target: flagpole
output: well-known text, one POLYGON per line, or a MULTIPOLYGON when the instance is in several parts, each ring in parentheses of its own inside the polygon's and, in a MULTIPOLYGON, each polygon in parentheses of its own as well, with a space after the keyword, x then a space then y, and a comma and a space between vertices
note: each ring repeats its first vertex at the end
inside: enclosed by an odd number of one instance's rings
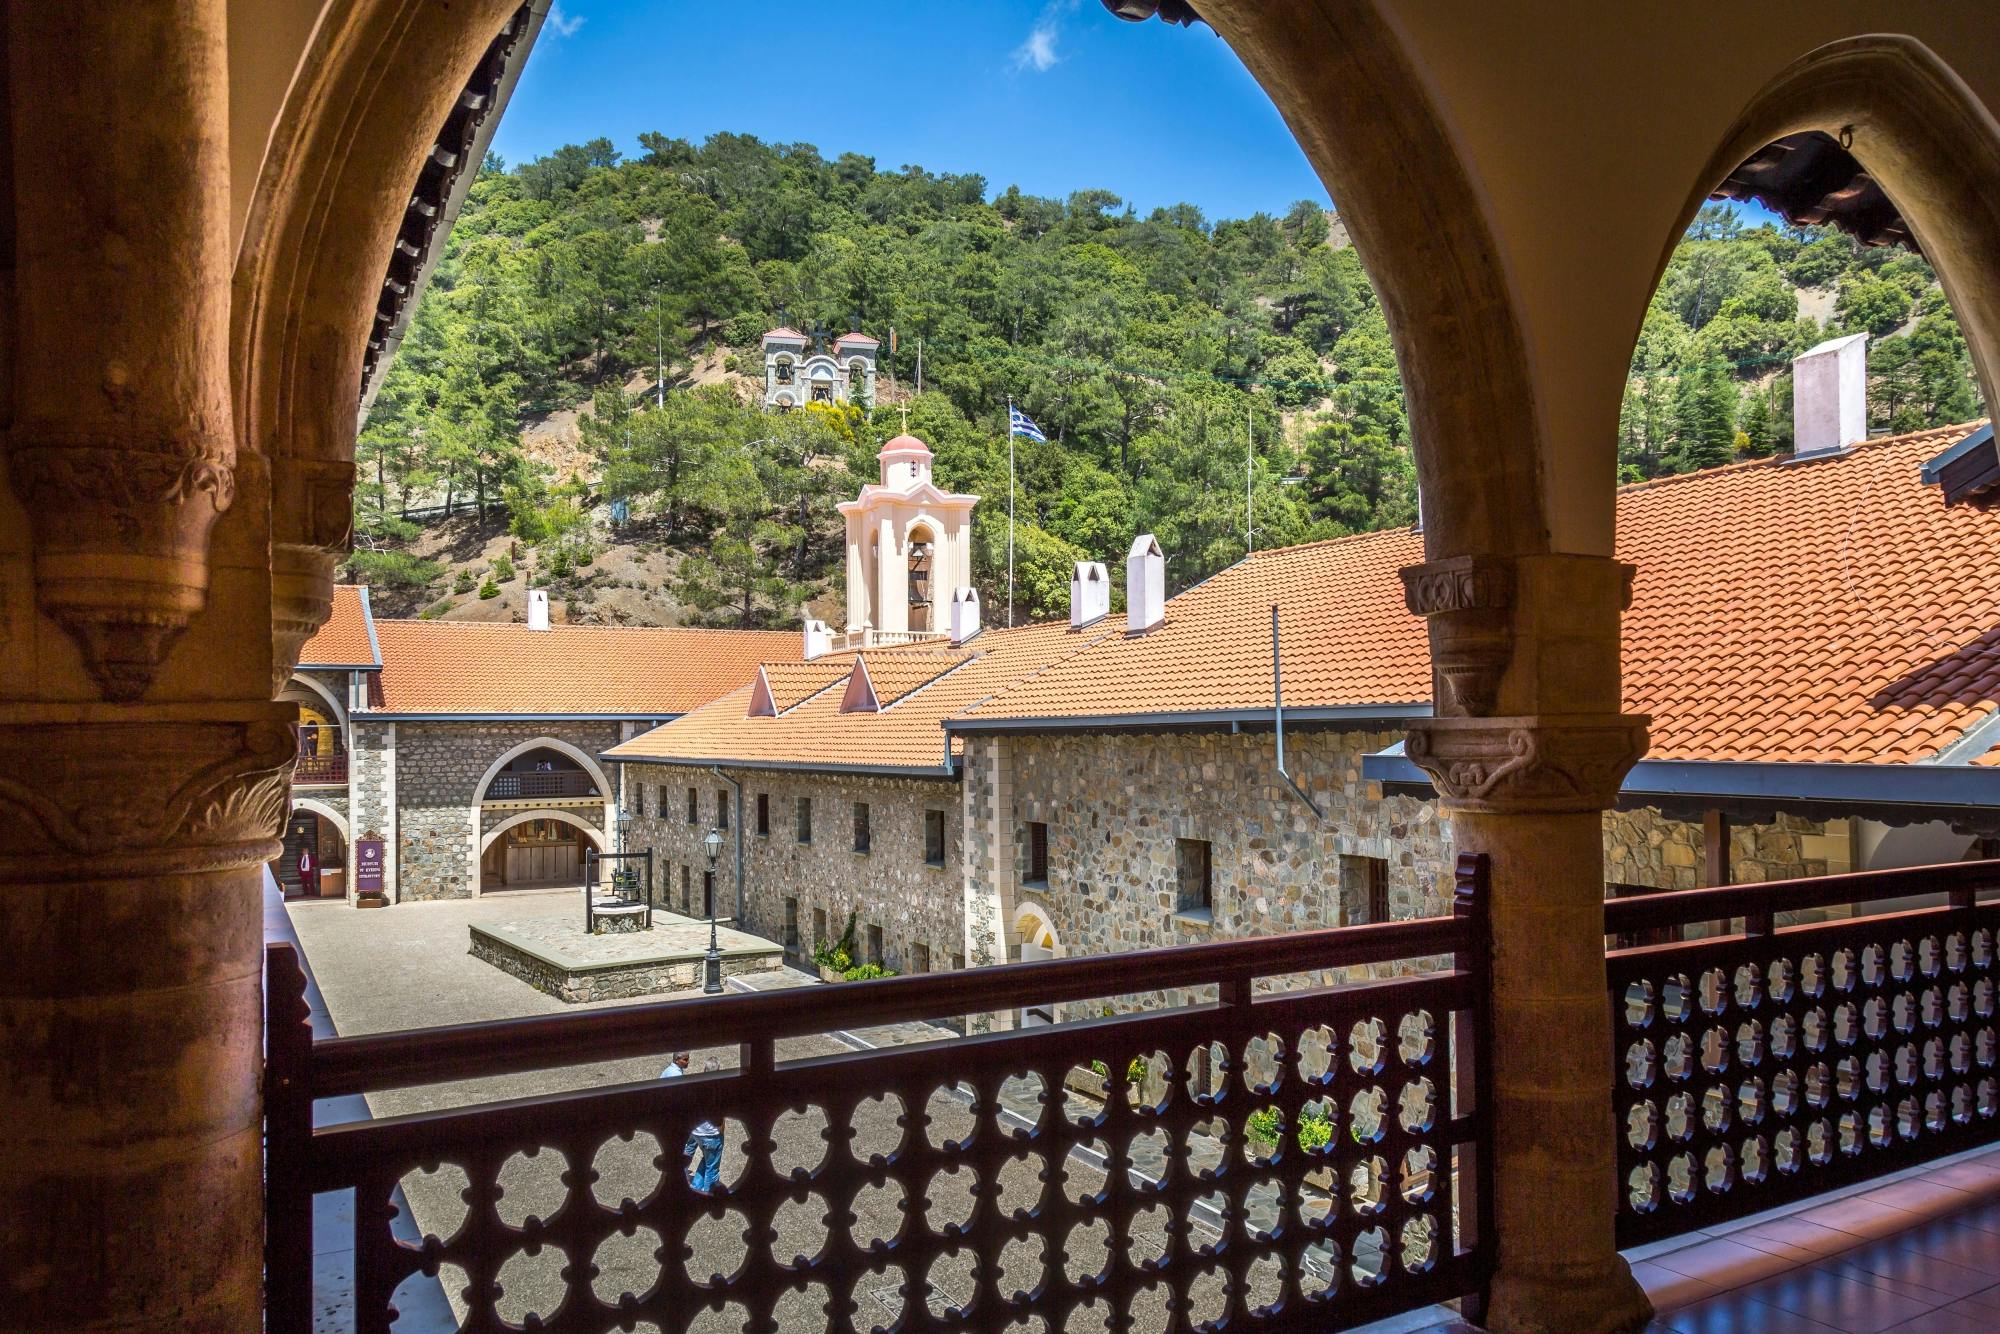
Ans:
POLYGON ((1010 395, 1007 400, 1007 431, 1009 446, 1008 550, 1008 575, 1007 626, 1012 627, 1014 614, 1014 523, 1015 501, 1015 452, 1012 399, 1010 395))
POLYGON ((1254 447, 1254 404, 1246 407, 1246 552, 1254 552, 1254 476, 1253 469, 1254 447))

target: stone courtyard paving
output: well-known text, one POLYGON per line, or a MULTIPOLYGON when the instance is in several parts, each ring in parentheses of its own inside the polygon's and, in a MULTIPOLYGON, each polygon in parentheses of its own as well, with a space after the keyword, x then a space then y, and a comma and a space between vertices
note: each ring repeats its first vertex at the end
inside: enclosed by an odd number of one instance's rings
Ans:
MULTIPOLYGON (((344 1035, 643 1003, 646 998, 567 1005, 472 957, 466 950, 470 923, 557 916, 578 910, 576 891, 514 892, 475 899, 403 905, 362 913, 337 902, 297 902, 286 905, 338 1031, 344 1035)), ((665 1054, 370 1094, 367 1105, 380 1117, 658 1078, 665 1054)), ((863 1189, 855 1200, 784 1206, 775 1220, 779 1255, 814 1254, 822 1247, 827 1206, 852 1208, 855 1240, 896 1237, 912 1203, 892 1187, 863 1189)), ((902 1305, 901 1284, 925 1277, 939 1290, 930 1301, 939 1312, 971 1293, 969 1254, 943 1259, 925 1276, 890 1265, 882 1275, 859 1275, 864 1324, 891 1325, 902 1305)), ((659 1141, 643 1131, 628 1141, 607 1140, 591 1165, 600 1178, 590 1189, 606 1205, 649 1196, 661 1180, 659 1141)), ((552 1215, 565 1197, 563 1158, 551 1152, 511 1158, 502 1171, 501 1217, 510 1224, 552 1215)), ((612 1235, 590 1259, 602 1270, 592 1286, 604 1301, 649 1290, 657 1280, 662 1237, 643 1227, 629 1238, 612 1235)), ((547 1246, 535 1258, 519 1252, 503 1267, 500 1315, 514 1324, 531 1312, 551 1313, 562 1292, 563 1253, 547 1246)), ((1029 1207, 1048 1189, 1074 1196, 1097 1192, 1104 1180, 1102 1157, 1076 1151, 1043 1184, 1029 1158, 1012 1159, 999 1182, 1002 1211, 1029 1207)), ((449 1237, 466 1213, 464 1171, 448 1163, 432 1174, 412 1172, 402 1185, 421 1231, 449 1237)), ((1057 1263, 1079 1275, 1097 1271, 1107 1258, 1108 1237, 1102 1228, 1072 1235, 1069 1256, 1045 1255, 1040 1241, 1012 1243, 1003 1260, 1002 1286, 1032 1288, 1044 1264, 1057 1263)), ((952 1038, 949 1029, 909 1023, 780 1042, 780 1062, 866 1048, 952 1038)), ((686 1238, 690 1276, 734 1272, 744 1255, 742 1214, 727 1208, 721 1220, 699 1219, 686 1238)), ((823 1112, 781 1116, 774 1129, 778 1170, 817 1166, 830 1151, 823 1112)), ((1042 1116, 1089 1112, 1090 1104, 1060 1092, 1044 1108, 1038 1085, 1013 1080, 1002 1096, 1009 1123, 1023 1128, 1042 1116)), ((863 1104, 852 1149, 858 1157, 890 1152, 901 1137, 896 1104, 863 1104)), ((962 1137, 974 1126, 966 1092, 939 1091, 924 1110, 932 1124, 910 1130, 937 1139, 962 1137)), ((970 1176, 934 1177, 926 1213, 934 1228, 970 1217, 970 1176)), ((814 1328, 823 1322, 823 1291, 789 1293, 779 1311, 782 1328, 814 1328)), ((732 991, 824 986, 796 969, 780 969, 729 981, 732 991)), ((1163 1220, 1144 1215, 1130 1242, 1135 1260, 1164 1254, 1163 1220)), ((726 1120, 722 1180, 737 1181, 746 1161, 740 1147, 747 1128, 726 1120)), ((734 1045, 693 1051, 694 1070, 735 1068, 739 1050, 734 1045)), ((1203 1317, 1221 1315, 1220 1279, 1197 1282, 1194 1295, 1203 1317)), ((1279 1274, 1266 1266, 1253 1271, 1254 1302, 1275 1298, 1279 1274)), ((1156 1170, 1166 1145, 1142 1139, 1134 1144, 1135 1167, 1156 1170)), ((691 1329, 733 1329, 742 1314, 705 1312, 691 1329)), ((1277 1204, 1252 1197, 1252 1223, 1262 1229, 1275 1222, 1277 1204)), ((1197 1165, 1212 1166, 1221 1149, 1211 1141, 1195 1145, 1197 1165)), ((442 1278, 455 1310, 462 1277, 447 1266, 442 1278)), ((1162 1324, 1164 1308, 1142 1310, 1141 1329, 1162 1324)), ((1197 1240, 1210 1240, 1215 1230, 1197 1215, 1197 1240)), ((1326 1283, 1325 1268, 1315 1264, 1309 1287, 1326 1283)))

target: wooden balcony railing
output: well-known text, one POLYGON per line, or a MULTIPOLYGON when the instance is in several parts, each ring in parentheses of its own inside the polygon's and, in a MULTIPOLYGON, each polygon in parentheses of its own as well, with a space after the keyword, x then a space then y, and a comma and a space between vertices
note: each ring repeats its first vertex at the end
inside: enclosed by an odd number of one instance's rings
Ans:
POLYGON ((342 751, 329 754, 310 755, 300 754, 296 761, 292 782, 296 786, 319 785, 346 785, 348 778, 348 755, 342 751))
POLYGON ((505 772, 495 775, 488 787, 486 797, 493 800, 595 797, 600 795, 590 774, 582 770, 544 770, 538 771, 505 772))
POLYGON ((1607 971, 1615 1041, 1614 1095, 1620 1139, 1618 1244, 1627 1247, 1743 1215, 2000 1138, 2000 1032, 1996 1032, 1996 945, 2000 908, 2000 862, 1978 862, 1626 897, 1606 904, 1606 931, 1621 940, 1659 940, 1608 954, 1607 971), (1776 927, 1782 915, 1935 895, 1938 906, 1776 927), (1698 924, 1728 933, 1682 942, 1683 929, 1698 924))
POLYGON ((1337 1328, 1477 1292, 1491 1271, 1490 1136, 1484 1078, 1487 980, 1483 858, 1464 857, 1454 916, 1092 958, 1037 962, 792 991, 661 1002, 585 1013, 315 1041, 304 1023, 303 980, 289 945, 270 946, 267 1097, 269 1330, 303 1334, 334 1295, 312 1293, 314 1193, 354 1190, 352 1310, 328 1316, 365 1333, 389 1329, 397 1287, 419 1274, 443 1276, 467 1328, 686 1328, 700 1316, 715 1327, 937 1330, 1227 1323, 1229 1329, 1337 1328), (740 1047, 738 1069, 314 1128, 313 1099, 718 1046, 740 1047), (852 1052, 821 1036, 876 1025, 1064 1006, 1093 1018, 852 1052), (456 1213, 413 1244, 391 1232, 399 1185, 414 1197, 425 1184, 456 1213), (692 1186, 682 1147, 703 1119, 723 1128, 731 1153, 712 1189, 692 1186), (1316 986, 1326 970, 1450 955, 1454 966, 1391 980, 1316 986), (1174 1007, 1114 1015, 1105 1003, 1173 987, 1197 998, 1174 1007), (817 1041, 814 1055, 779 1052, 779 1041, 817 1041))

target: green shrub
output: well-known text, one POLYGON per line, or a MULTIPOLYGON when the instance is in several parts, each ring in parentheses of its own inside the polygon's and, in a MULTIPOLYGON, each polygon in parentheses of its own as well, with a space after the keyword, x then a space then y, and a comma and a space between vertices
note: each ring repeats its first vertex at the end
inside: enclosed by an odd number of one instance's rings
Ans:
POLYGON ((516 572, 514 563, 506 554, 502 554, 493 561, 492 577, 504 582, 514 578, 516 572))
POLYGON ((875 963, 866 963, 842 970, 841 976, 844 981, 869 980, 897 976, 896 971, 875 963))
POLYGON ((471 592, 475 585, 474 574, 468 569, 460 569, 454 580, 453 591, 460 594, 471 592))
POLYGON ((501 591, 493 577, 489 575, 479 588, 478 593, 479 599, 488 600, 498 597, 501 591))
POLYGON ((438 563, 416 557, 404 552, 356 550, 349 557, 345 565, 345 577, 348 581, 388 588, 418 589, 428 586, 441 576, 442 568, 438 563))
POLYGON ((447 597, 422 609, 419 613, 419 619, 437 619, 450 610, 456 604, 452 598, 447 597))
MULTIPOLYGON (((1333 1126, 1330 1116, 1322 1112, 1307 1110, 1301 1114, 1296 1131, 1296 1140, 1300 1149, 1310 1152, 1323 1150, 1331 1143, 1333 1126)), ((1283 1119, 1276 1108, 1264 1107, 1251 1112, 1246 1119, 1245 1130, 1248 1137, 1266 1146, 1274 1146, 1278 1141, 1283 1119)))

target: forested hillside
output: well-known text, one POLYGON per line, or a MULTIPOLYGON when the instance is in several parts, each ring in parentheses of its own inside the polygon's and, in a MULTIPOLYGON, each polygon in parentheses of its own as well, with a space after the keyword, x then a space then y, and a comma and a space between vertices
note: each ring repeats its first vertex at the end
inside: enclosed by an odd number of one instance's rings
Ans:
MULTIPOLYGON (((941 482, 982 494, 974 562, 991 620, 1005 603, 1007 462, 1004 404, 1010 394, 1050 438, 1018 446, 1017 605, 1022 616, 1061 614, 1072 560, 1118 558, 1138 530, 1159 533, 1176 587, 1204 577, 1243 554, 1247 484, 1259 547, 1412 521, 1416 497, 1403 397, 1383 316, 1344 229, 1309 201, 1278 215, 1212 222, 1188 204, 1140 216, 1106 191, 1083 189, 1060 201, 989 189, 982 177, 878 170, 872 160, 720 134, 700 146, 649 134, 632 160, 601 139, 515 168, 486 163, 361 438, 354 575, 382 586, 389 607, 435 614, 501 613, 529 581, 551 585, 573 617, 785 624, 828 589, 841 553, 835 505, 874 473, 873 452, 905 423, 934 446, 941 482), (800 328, 862 329, 885 341, 878 408, 766 414, 748 404, 763 330, 782 320, 800 328), (537 448, 573 419, 576 448, 537 448), (484 516, 432 522, 438 504, 484 516)), ((1963 419, 1977 410, 1964 344, 1922 259, 1807 230, 1742 229, 1722 210, 1707 210, 1675 257, 1641 334, 1620 429, 1622 467, 1633 477, 1692 468, 1788 446, 1788 358, 1836 328, 1875 333, 1875 413, 1885 427, 1963 419)))

